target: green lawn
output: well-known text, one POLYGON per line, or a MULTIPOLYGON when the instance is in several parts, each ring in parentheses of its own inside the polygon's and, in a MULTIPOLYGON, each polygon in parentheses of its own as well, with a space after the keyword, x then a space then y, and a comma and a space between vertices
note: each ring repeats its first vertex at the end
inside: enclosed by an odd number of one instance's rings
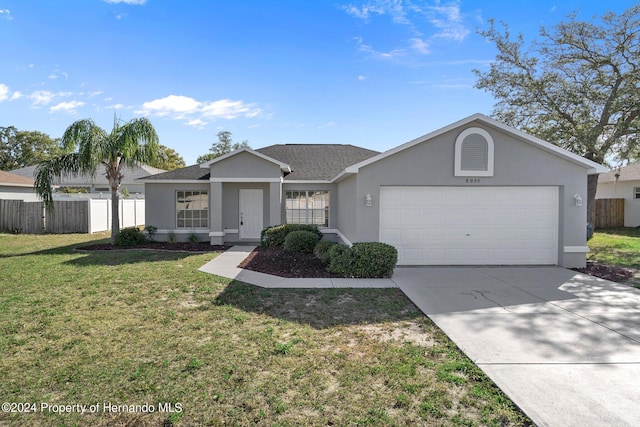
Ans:
POLYGON ((595 231, 593 238, 588 243, 590 250, 588 257, 589 260, 596 261, 614 266, 625 267, 636 269, 640 269, 640 229, 634 228, 609 228, 595 231))
POLYGON ((71 235, 19 236, 0 234, 0 401, 26 405, 33 413, 0 413, 0 425, 118 425, 123 426, 154 425, 302 426, 391 425, 518 426, 532 423, 398 290, 265 290, 196 271, 215 255, 141 251, 77 252, 74 247, 106 236, 71 235), (86 414, 59 414, 60 405, 85 405, 86 414))

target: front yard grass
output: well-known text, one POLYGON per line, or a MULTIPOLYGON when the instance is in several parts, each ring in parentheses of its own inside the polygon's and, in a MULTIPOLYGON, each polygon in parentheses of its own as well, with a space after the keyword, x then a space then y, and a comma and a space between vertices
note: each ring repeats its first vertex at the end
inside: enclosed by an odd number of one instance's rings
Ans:
POLYGON ((625 268, 640 269, 640 229, 636 228, 627 228, 621 227, 617 228, 601 229, 596 231, 593 236, 588 242, 589 249, 588 260, 625 268))
POLYGON ((0 234, 0 402, 37 404, 34 413, 0 413, 0 425, 123 425, 327 426, 364 425, 520 426, 532 424, 474 364, 397 289, 270 290, 262 289, 196 271, 215 254, 138 251, 75 252, 74 246, 95 242, 107 236, 69 235, 21 236, 0 234), (75 405, 94 409, 94 413, 55 413, 56 405, 75 405))

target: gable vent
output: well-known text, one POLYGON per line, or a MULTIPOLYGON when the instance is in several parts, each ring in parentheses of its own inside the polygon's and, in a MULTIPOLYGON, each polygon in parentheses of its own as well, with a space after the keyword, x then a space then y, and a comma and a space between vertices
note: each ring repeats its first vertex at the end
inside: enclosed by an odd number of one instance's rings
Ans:
POLYGON ((455 144, 455 149, 454 176, 493 176, 494 170, 494 143, 490 134, 482 128, 473 127, 465 130, 457 137, 455 144))
POLYGON ((482 135, 476 134, 472 134, 463 139, 461 150, 461 169, 469 171, 487 171, 488 167, 488 144, 486 139, 482 135))

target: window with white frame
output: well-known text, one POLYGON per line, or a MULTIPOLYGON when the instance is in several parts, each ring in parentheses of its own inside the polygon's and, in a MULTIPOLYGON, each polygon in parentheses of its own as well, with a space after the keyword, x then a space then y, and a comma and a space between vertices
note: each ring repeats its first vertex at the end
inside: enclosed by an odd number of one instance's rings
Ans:
POLYGON ((290 224, 314 224, 324 228, 329 226, 329 191, 286 191, 286 204, 285 208, 286 214, 286 222, 290 224))
POLYGON ((640 199, 640 187, 634 187, 633 190, 633 194, 635 200, 640 199))
POLYGON ((455 176, 493 176, 494 162, 494 145, 492 137, 488 132, 480 128, 475 127, 464 130, 458 137, 455 143, 455 153, 454 172, 455 176))
POLYGON ((177 221, 176 226, 178 228, 192 229, 199 228, 209 228, 208 219, 208 191, 176 191, 176 217, 177 221))

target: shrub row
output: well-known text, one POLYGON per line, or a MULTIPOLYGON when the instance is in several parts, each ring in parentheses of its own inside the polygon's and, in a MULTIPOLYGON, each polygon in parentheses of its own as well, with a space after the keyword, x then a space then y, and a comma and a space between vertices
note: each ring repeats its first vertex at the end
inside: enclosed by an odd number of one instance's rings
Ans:
POLYGON ((283 246, 287 235, 295 231, 306 231, 314 233, 318 237, 318 241, 323 236, 316 225, 298 224, 282 224, 284 225, 273 226, 264 228, 261 233, 261 246, 266 247, 283 246))

